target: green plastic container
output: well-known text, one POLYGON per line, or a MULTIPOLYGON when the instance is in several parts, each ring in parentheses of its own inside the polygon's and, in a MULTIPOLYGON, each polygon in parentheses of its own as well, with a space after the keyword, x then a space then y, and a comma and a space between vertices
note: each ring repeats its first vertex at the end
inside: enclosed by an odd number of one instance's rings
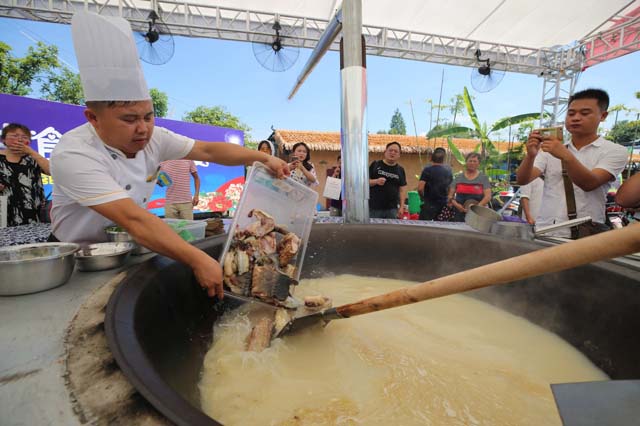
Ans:
POLYGON ((409 191, 408 194, 408 205, 409 213, 412 214, 419 213, 421 209, 421 206, 422 202, 420 198, 419 193, 416 191, 409 191))

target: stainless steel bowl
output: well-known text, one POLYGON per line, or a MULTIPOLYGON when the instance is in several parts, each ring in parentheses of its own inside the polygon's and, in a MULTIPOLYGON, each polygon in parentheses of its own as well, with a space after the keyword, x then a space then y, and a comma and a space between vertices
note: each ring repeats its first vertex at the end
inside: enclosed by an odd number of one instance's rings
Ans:
POLYGON ((122 266, 131 252, 134 248, 134 244, 129 242, 111 242, 107 243, 102 243, 94 244, 84 247, 75 254, 76 259, 79 271, 98 271, 116 268, 122 266))
POLYGON ((108 241, 113 242, 130 242, 134 244, 134 248, 132 252, 133 255, 141 255, 151 253, 153 253, 153 251, 135 242, 131 235, 125 231, 118 231, 107 228, 105 232, 107 235, 108 241))
POLYGON ((0 295, 7 296, 27 294, 48 290, 60 286, 68 281, 73 271, 75 263, 74 253, 79 249, 79 245, 72 243, 38 243, 24 245, 12 246, 0 248, 0 295))
POLYGON ((110 242, 133 242, 133 239, 128 232, 124 231, 118 231, 107 228, 105 231, 110 242))
POLYGON ((489 233, 492 225, 502 219, 498 213, 486 207, 477 205, 471 205, 469 208, 465 216, 465 223, 480 232, 489 233))
POLYGON ((533 240, 535 237, 534 226, 527 223, 501 221, 497 221, 492 225, 490 231, 491 233, 504 238, 514 239, 533 240))

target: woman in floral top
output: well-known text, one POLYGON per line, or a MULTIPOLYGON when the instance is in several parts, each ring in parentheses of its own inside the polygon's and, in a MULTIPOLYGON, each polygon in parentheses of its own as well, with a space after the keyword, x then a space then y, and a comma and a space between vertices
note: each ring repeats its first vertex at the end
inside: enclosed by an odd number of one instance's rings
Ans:
POLYGON ((26 126, 15 123, 10 123, 2 129, 1 138, 7 149, 0 152, 0 196, 8 196, 7 226, 14 226, 22 225, 39 222, 39 212, 45 201, 44 192, 40 173, 50 174, 48 161, 29 146, 31 138, 30 130, 26 126))
POLYGON ((289 168, 291 171, 291 178, 310 187, 318 185, 318 183, 316 171, 313 165, 310 161, 310 151, 307 145, 302 142, 300 142, 293 145, 292 152, 292 160, 289 164, 289 168))

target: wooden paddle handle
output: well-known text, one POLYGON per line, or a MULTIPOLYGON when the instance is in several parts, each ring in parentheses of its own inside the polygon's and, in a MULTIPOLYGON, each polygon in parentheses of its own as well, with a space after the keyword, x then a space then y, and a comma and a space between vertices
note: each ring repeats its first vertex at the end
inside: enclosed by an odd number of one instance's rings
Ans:
POLYGON ((349 317, 409 304, 444 296, 514 281, 568 269, 593 262, 630 254, 640 251, 640 222, 618 230, 610 231, 582 239, 539 250, 465 271, 442 277, 415 285, 402 288, 388 293, 337 307, 335 311, 344 317, 349 317))

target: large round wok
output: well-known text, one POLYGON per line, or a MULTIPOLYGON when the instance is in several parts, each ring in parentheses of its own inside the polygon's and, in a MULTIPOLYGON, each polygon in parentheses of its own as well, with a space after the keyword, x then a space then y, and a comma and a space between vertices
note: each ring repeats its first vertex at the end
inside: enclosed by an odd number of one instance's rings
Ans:
MULTIPOLYGON (((199 408, 198 380, 203 358, 212 339, 212 326, 222 311, 236 307, 237 301, 214 302, 205 296, 187 267, 159 256, 133 270, 111 298, 107 311, 106 328, 109 344, 120 367, 143 396, 170 420, 179 425, 218 425, 216 421, 206 416, 199 408)), ((564 338, 614 379, 636 379, 640 377, 640 365, 637 361, 640 345, 637 332, 640 328, 640 274, 638 270, 612 262, 601 262, 554 274, 474 291, 470 295, 528 319, 564 338)), ((414 226, 317 224, 313 226, 302 277, 319 277, 342 273, 420 281, 467 269, 541 248, 539 243, 502 239, 477 233, 414 226)), ((201 242, 198 246, 217 258, 227 236, 221 236, 201 242)))

